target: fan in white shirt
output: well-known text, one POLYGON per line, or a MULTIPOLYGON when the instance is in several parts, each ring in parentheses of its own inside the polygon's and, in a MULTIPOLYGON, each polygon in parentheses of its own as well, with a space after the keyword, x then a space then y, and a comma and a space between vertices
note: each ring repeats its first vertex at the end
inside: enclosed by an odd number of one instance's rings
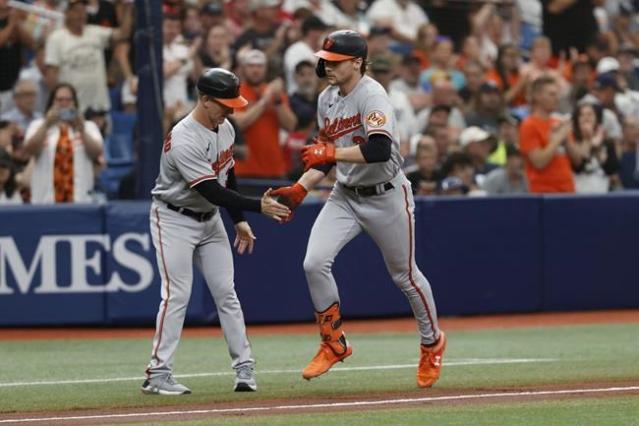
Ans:
POLYGON ((302 35, 302 39, 292 44, 286 51, 284 55, 284 68, 288 95, 291 95, 297 91, 297 85, 294 78, 295 68, 301 61, 308 61, 313 64, 317 64, 317 59, 313 53, 319 49, 319 43, 327 27, 321 19, 312 15, 305 19, 301 26, 302 35))

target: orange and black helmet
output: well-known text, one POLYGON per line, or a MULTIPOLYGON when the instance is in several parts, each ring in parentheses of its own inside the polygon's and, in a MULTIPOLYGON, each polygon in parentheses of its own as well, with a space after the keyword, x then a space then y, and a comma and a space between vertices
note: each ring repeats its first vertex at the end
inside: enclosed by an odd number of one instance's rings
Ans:
POLYGON ((242 108, 248 104, 247 100, 239 94, 240 85, 240 81, 236 75, 226 69, 218 68, 211 68, 202 74, 197 81, 197 87, 199 92, 213 98, 218 102, 230 108, 242 108))
POLYGON ((319 57, 317 72, 318 76, 325 77, 324 61, 342 61, 357 58, 363 58, 365 62, 367 55, 367 44, 365 38, 358 32, 350 30, 339 30, 331 33, 326 37, 322 45, 322 49, 316 52, 315 56, 319 57))

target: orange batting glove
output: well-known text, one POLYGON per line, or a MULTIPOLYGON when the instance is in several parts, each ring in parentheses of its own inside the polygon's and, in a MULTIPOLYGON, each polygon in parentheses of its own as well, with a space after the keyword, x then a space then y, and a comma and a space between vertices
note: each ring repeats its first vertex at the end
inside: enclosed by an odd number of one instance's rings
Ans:
POLYGON ((301 204, 308 192, 300 183, 296 183, 293 185, 279 188, 271 192, 271 196, 275 197, 278 202, 287 206, 292 212, 283 221, 284 223, 292 220, 294 214, 294 210, 301 204))
POLYGON ((304 164, 304 169, 305 171, 314 166, 336 162, 335 157, 335 145, 332 143, 320 142, 305 146, 302 150, 302 160, 304 164))

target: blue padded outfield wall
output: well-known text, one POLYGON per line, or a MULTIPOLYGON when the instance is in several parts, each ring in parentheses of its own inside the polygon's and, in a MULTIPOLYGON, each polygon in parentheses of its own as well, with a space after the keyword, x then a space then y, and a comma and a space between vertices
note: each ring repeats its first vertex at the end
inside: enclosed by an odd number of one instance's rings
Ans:
MULTIPOLYGON (((416 202, 416 255, 418 264, 431 281, 440 315, 455 315, 639 307, 637 260, 639 237, 639 193, 624 193, 617 195, 572 197, 552 196, 525 196, 514 198, 424 198, 416 202)), ((148 226, 148 202, 118 202, 103 206, 3 207, 0 211, 0 326, 27 325, 153 325, 160 298, 160 282, 148 226)), ((254 254, 235 257, 236 286, 248 323, 312 320, 313 311, 301 266, 310 229, 322 205, 311 202, 300 207, 293 222, 281 226, 260 215, 247 215, 257 237, 254 254)), ((361 234, 342 251, 334 265, 345 317, 382 317, 411 315, 410 306, 389 278, 378 250, 368 237, 361 234)), ((186 322, 193 324, 216 322, 215 308, 202 277, 196 275, 186 322)))

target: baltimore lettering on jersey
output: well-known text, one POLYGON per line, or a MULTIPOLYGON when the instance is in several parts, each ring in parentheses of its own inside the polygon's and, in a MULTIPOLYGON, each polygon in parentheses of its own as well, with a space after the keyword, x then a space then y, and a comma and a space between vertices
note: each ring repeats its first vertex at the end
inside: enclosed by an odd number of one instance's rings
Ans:
POLYGON ((228 149, 220 152, 216 161, 210 164, 214 172, 215 170, 216 175, 231 161, 233 160, 233 151, 232 146, 228 149))
POLYGON ((350 117, 342 118, 336 118, 331 122, 327 116, 324 120, 324 130, 327 135, 332 139, 336 139, 354 131, 362 126, 361 120, 361 116, 359 113, 350 117))

